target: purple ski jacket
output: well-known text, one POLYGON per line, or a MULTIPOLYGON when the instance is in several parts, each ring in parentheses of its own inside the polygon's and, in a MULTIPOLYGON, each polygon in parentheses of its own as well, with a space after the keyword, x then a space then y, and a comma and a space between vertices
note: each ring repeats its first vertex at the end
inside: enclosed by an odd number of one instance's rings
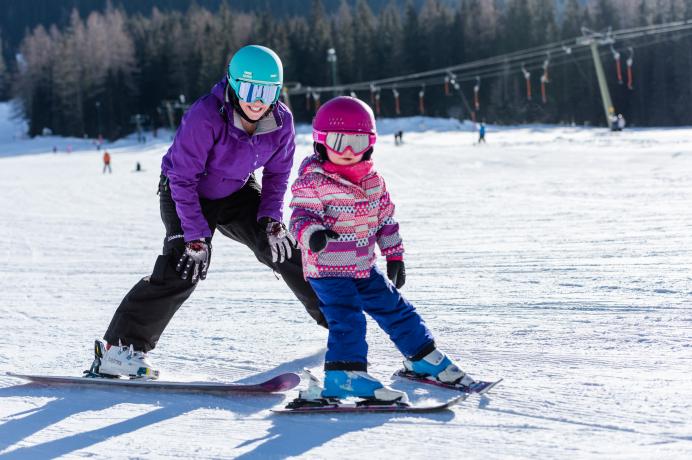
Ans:
POLYGON ((201 209, 200 198, 219 199, 230 195, 242 188, 254 170, 264 166, 262 181, 262 193, 257 218, 270 217, 278 221, 282 220, 283 203, 295 150, 295 133, 291 111, 283 103, 277 102, 272 113, 259 121, 254 135, 249 136, 242 127, 240 115, 234 112, 227 96, 226 84, 223 80, 214 86, 211 92, 197 100, 184 115, 172 145, 162 159, 162 173, 168 177, 172 197, 183 228, 185 242, 210 237, 212 233, 201 209))

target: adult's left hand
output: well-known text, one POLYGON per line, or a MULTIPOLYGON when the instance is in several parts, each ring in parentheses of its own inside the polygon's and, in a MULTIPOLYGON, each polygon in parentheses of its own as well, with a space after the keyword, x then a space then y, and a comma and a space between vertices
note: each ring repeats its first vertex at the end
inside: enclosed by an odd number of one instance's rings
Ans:
POLYGON ((277 263, 275 262, 281 263, 291 258, 293 248, 295 248, 297 243, 294 237, 292 236, 283 223, 270 218, 264 218, 259 222, 265 225, 265 229, 269 245, 271 249, 272 257, 272 262, 277 263))

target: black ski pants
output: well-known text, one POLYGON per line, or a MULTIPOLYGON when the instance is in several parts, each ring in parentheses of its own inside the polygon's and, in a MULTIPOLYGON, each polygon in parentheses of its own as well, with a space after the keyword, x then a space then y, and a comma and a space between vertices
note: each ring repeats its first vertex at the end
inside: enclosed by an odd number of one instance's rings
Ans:
MULTIPOLYGON (((114 315, 104 337, 109 343, 117 344, 120 340, 124 345, 132 344, 135 349, 147 352, 155 347, 162 333, 176 312, 192 293, 197 284, 181 279, 175 268, 185 248, 182 228, 166 178, 162 175, 159 190, 161 215, 166 231, 162 255, 158 257, 152 274, 140 280, 125 296, 114 315)), ((294 250, 291 258, 281 263, 273 263, 265 231, 257 221, 257 214, 262 190, 253 175, 242 189, 227 197, 216 200, 200 199, 202 210, 213 234, 217 228, 223 235, 243 244, 252 250, 259 261, 279 274, 316 322, 326 328, 326 322, 319 308, 319 301, 311 287, 303 278, 300 250, 294 250)))

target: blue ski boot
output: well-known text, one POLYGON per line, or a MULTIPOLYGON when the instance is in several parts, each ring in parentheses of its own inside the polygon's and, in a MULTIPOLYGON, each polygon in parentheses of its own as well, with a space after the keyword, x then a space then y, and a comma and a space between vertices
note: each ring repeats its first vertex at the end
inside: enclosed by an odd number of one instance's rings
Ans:
POLYGON ((385 386, 378 380, 370 375, 366 372, 360 371, 329 370, 325 371, 324 384, 324 388, 321 393, 322 398, 334 398, 339 399, 353 397, 368 399, 372 399, 384 402, 399 402, 404 403, 408 402, 408 398, 405 392, 395 390, 385 386))
POLYGON ((444 384, 455 385, 461 385, 468 387, 477 381, 464 372, 443 353, 436 349, 421 359, 416 361, 406 360, 403 363, 406 370, 422 377, 426 377, 431 380, 437 381, 444 384))

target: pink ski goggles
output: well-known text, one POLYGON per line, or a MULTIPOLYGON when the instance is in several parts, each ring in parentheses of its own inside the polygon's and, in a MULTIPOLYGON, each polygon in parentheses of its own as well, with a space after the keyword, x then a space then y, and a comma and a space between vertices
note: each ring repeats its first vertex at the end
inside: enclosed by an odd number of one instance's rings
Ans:
POLYGON ((349 148, 355 156, 359 156, 363 154, 375 144, 377 138, 376 134, 339 132, 326 132, 313 130, 313 141, 324 145, 339 155, 343 155, 349 148))

